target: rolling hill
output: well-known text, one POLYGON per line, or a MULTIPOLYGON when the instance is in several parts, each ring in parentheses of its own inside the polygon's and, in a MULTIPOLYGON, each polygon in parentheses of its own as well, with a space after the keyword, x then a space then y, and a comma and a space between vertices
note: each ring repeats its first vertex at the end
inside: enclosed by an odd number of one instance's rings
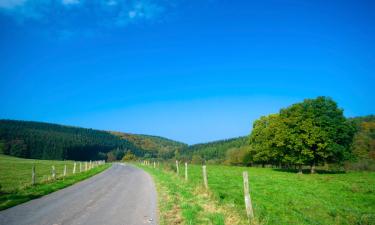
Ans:
POLYGON ((43 159, 57 159, 61 160, 66 159, 75 160, 106 159, 109 153, 113 153, 116 159, 121 159, 126 151, 130 151, 137 156, 142 157, 146 155, 151 157, 172 155, 175 150, 186 146, 185 144, 156 136, 129 134, 90 129, 56 124, 37 122, 9 120, 0 120, 0 152, 9 155, 26 158, 43 159))

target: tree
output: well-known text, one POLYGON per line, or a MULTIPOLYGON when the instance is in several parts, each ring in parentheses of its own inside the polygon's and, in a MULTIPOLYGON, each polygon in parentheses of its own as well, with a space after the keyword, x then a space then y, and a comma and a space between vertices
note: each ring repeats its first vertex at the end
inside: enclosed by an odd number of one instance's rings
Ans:
POLYGON ((354 133, 354 129, 343 115, 343 110, 338 108, 336 103, 331 98, 325 97, 319 97, 315 99, 305 99, 302 103, 298 103, 280 111, 280 116, 286 125, 288 134, 286 142, 288 143, 288 153, 285 157, 290 161, 299 165, 303 164, 307 164, 311 166, 311 173, 315 173, 315 165, 325 162, 341 162, 349 157, 350 153, 350 144, 354 133))
POLYGON ((27 147, 23 140, 12 140, 10 144, 10 155, 18 157, 27 157, 28 155, 27 147))
POLYGON ((195 153, 192 157, 191 163, 194 164, 202 164, 203 163, 203 159, 200 155, 196 154, 195 153))
POLYGON ((267 163, 280 164, 284 159, 283 157, 284 155, 287 137, 287 130, 280 117, 278 114, 273 114, 268 116, 264 116, 254 122, 253 128, 252 132, 250 136, 250 154, 253 161, 257 163, 261 163, 263 167, 267 163))
POLYGON ((113 151, 109 152, 107 154, 107 161, 110 162, 116 161, 116 156, 113 151))
POLYGON ((264 165, 265 163, 295 165, 299 166, 299 172, 302 173, 302 165, 311 165, 311 173, 315 173, 315 166, 320 163, 331 162, 339 163, 350 157, 350 146, 354 132, 354 128, 348 120, 343 116, 343 112, 332 99, 325 97, 319 97, 315 99, 307 99, 300 103, 294 104, 280 111, 280 113, 262 117, 254 123, 253 129, 250 138, 250 150, 253 161, 264 165))
POLYGON ((122 157, 122 161, 132 161, 136 160, 136 156, 132 153, 130 152, 132 151, 127 151, 123 158, 122 157))
POLYGON ((251 159, 251 157, 250 152, 248 147, 242 147, 240 148, 233 148, 229 149, 226 153, 226 158, 225 163, 231 165, 247 165, 250 163, 251 159))
POLYGON ((375 160, 375 121, 371 121, 367 122, 361 122, 358 126, 358 131, 355 135, 353 139, 352 147, 353 153, 357 159, 370 159, 375 160))

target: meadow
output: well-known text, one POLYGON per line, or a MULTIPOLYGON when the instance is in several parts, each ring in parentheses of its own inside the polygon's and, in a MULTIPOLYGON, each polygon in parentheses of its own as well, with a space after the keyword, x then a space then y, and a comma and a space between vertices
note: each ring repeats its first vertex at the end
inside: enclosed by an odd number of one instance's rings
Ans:
MULTIPOLYGON (((188 182, 184 181, 184 167, 180 164, 180 172, 177 177, 173 165, 161 165, 160 168, 141 166, 152 174, 158 186, 159 192, 173 194, 173 197, 166 197, 167 200, 179 195, 179 188, 183 192, 191 192, 182 195, 191 195, 190 198, 180 199, 176 201, 180 206, 183 224, 247 224, 244 205, 242 171, 249 171, 250 190, 255 216, 254 224, 375 224, 375 172, 353 172, 332 174, 328 173, 320 174, 306 174, 300 175, 293 172, 278 170, 270 168, 255 168, 212 165, 207 165, 208 183, 209 189, 206 194, 208 198, 204 201, 209 203, 213 208, 217 208, 215 216, 204 215, 205 206, 199 206, 200 199, 204 191, 202 179, 202 167, 197 165, 188 165, 188 182), (212 218, 209 223, 194 220, 194 216, 187 216, 193 212, 194 206, 197 218, 212 218)), ((166 210, 161 207, 161 211, 166 210)), ((163 217, 163 211, 160 216, 163 217)))
MULTIPOLYGON (((105 164, 86 171, 79 172, 79 161, 76 165, 76 174, 73 174, 74 161, 37 160, 31 159, 25 159, 2 155, 0 155, 0 210, 2 210, 10 207, 47 194, 63 188, 90 177, 104 170, 110 166, 110 164, 105 164), (36 184, 32 185, 31 181, 32 167, 35 166, 36 178, 36 184), (52 166, 55 166, 56 175, 56 179, 52 179, 52 166), (63 175, 65 164, 67 167, 66 175, 64 178, 63 175)), ((82 163, 82 169, 84 169, 84 163, 82 163)))

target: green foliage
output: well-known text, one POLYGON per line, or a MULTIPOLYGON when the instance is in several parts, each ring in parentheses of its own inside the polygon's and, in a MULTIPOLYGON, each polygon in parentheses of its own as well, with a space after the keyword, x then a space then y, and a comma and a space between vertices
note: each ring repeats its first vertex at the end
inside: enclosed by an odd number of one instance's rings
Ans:
POLYGON ((122 159, 122 161, 134 161, 138 158, 132 153, 130 152, 132 151, 127 151, 127 152, 122 159))
POLYGON ((112 156, 117 160, 121 160, 126 151, 130 151, 135 155, 140 157, 147 153, 151 157, 158 157, 172 158, 174 151, 186 146, 185 144, 156 136, 138 135, 104 131, 52 124, 46 123, 7 120, 0 120, 0 152, 9 155, 27 158, 44 159, 60 159, 87 160, 106 159, 110 151, 111 160, 114 160, 112 156))
POLYGON ((112 152, 108 152, 107 155, 107 161, 109 162, 113 162, 117 160, 116 156, 114 152, 115 151, 110 151, 112 152))
POLYGON ((347 119, 343 116, 343 112, 332 99, 325 97, 319 97, 315 99, 307 99, 300 103, 294 104, 287 108, 280 110, 280 113, 261 118, 255 122, 250 138, 252 157, 255 162, 261 163, 301 165, 311 165, 313 170, 316 164, 331 162, 339 163, 342 162, 350 157, 350 145, 354 132, 354 128, 347 119))
POLYGON ((250 157, 252 157, 249 150, 249 147, 243 147, 239 148, 233 148, 229 149, 226 153, 226 159, 224 163, 229 165, 244 166, 248 165, 252 158, 250 157))
POLYGON ((192 145, 185 148, 181 151, 181 157, 185 159, 192 160, 194 156, 198 156, 205 161, 212 160, 216 161, 217 163, 221 163, 225 161, 227 151, 232 148, 240 148, 248 145, 248 137, 238 137, 240 138, 235 138, 224 140, 217 141, 201 144, 192 145))
POLYGON ((203 162, 203 158, 199 155, 195 154, 192 156, 191 163, 194 164, 202 164, 203 162))
POLYGON ((113 134, 122 138, 123 139, 128 141, 134 144, 136 147, 145 151, 152 155, 152 157, 156 157, 164 159, 168 159, 173 157, 174 156, 174 152, 181 149, 186 147, 187 145, 183 143, 171 140, 166 138, 155 136, 145 135, 131 134, 119 132, 110 132, 113 134))
POLYGON ((375 160, 375 116, 370 116, 366 117, 361 117, 352 119, 352 120, 355 124, 357 129, 357 131, 353 139, 352 148, 353 153, 357 159, 370 159, 375 160))

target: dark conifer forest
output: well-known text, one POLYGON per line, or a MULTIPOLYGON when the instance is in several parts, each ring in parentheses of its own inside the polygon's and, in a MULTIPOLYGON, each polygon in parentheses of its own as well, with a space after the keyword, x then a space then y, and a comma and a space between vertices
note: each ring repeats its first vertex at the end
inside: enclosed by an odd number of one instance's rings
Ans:
POLYGON ((113 160, 122 158, 128 150, 138 157, 148 156, 149 157, 156 157, 161 152, 173 151, 177 148, 184 146, 184 144, 166 139, 153 136, 127 134, 126 137, 114 134, 110 132, 98 130, 67 126, 47 123, 9 120, 0 120, 0 153, 24 158, 45 159, 55 159, 62 160, 66 159, 77 160, 83 160, 106 159, 111 156, 113 160), (150 143, 147 145, 142 145, 142 143, 150 143), (139 142, 134 142, 135 138, 139 142), (173 147, 164 147, 170 145, 173 147))

